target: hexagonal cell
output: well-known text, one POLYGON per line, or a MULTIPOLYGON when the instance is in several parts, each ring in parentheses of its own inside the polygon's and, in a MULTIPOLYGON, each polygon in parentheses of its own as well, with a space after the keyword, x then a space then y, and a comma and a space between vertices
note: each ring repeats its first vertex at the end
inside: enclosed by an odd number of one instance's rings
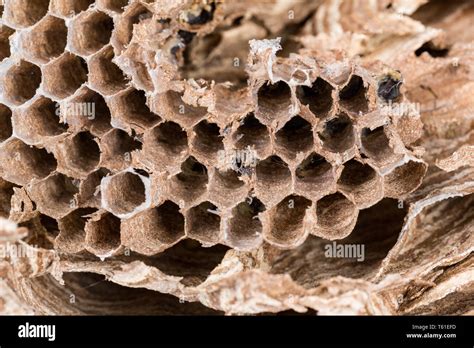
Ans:
POLYGON ((0 176, 0 217, 4 218, 8 218, 10 214, 11 208, 11 200, 14 193, 14 191, 15 185, 5 180, 3 180, 0 176))
POLYGON ((284 81, 280 81, 274 84, 265 84, 258 90, 257 97, 257 106, 256 115, 264 124, 269 125, 275 120, 281 120, 290 114, 292 104, 290 87, 284 81))
POLYGON ((86 237, 85 238, 86 250, 99 257, 103 258, 111 256, 121 246, 120 233, 120 219, 109 213, 106 212, 98 214, 89 220, 87 222, 85 226, 86 237))
POLYGON ((385 165, 395 161, 403 156, 399 154, 395 154, 393 148, 391 147, 389 139, 386 134, 383 125, 373 130, 368 129, 370 128, 363 128, 361 135, 361 143, 362 147, 361 151, 371 159, 377 163, 377 165, 385 165))
POLYGON ((176 200, 182 200, 187 203, 191 203, 206 192, 208 180, 208 175, 207 168, 196 160, 194 157, 190 156, 181 164, 181 172, 176 175, 177 176, 172 177, 168 184, 169 194, 176 198, 176 200))
POLYGON ((355 140, 354 134, 354 130, 352 122, 346 114, 341 114, 336 117, 325 122, 322 129, 318 134, 319 137, 322 141, 324 148, 332 152, 343 152, 348 150, 354 146, 355 140))
POLYGON ((208 190, 209 198, 218 204, 226 207, 231 206, 238 199, 243 199, 247 194, 248 189, 245 184, 240 178, 237 172, 231 169, 224 171, 213 169, 209 182, 208 190))
POLYGON ((37 182, 29 188, 29 195, 36 204, 38 209, 40 212, 56 219, 60 219, 74 210, 77 209, 77 201, 76 196, 79 191, 77 187, 74 184, 71 178, 59 173, 55 173, 41 181, 37 182))
POLYGON ((335 175, 332 166, 325 158, 318 154, 313 152, 297 166, 295 173, 296 180, 295 181, 295 188, 301 194, 313 199, 327 193, 327 191, 332 190, 335 186, 335 175))
POLYGON ((101 11, 87 11, 74 18, 71 24, 70 31, 71 48, 80 55, 85 56, 89 55, 97 51, 107 44, 109 43, 114 26, 113 19, 101 11))
POLYGON ((131 153, 136 150, 141 148, 142 144, 130 136, 125 131, 114 128, 100 138, 101 158, 101 165, 112 170, 119 170, 127 168, 130 164, 132 159, 131 153))
POLYGON ((9 102, 16 105, 22 104, 31 99, 36 93, 36 91, 40 85, 42 77, 40 68, 33 64, 23 60, 21 60, 7 71, 3 79, 3 88, 4 98, 9 102))
POLYGON ((210 123, 204 120, 194 127, 194 136, 191 142, 192 146, 192 150, 202 158, 210 162, 215 161, 217 156, 217 152, 224 149, 223 141, 223 137, 220 133, 220 128, 214 123, 210 123))
POLYGON ((15 27, 19 27, 22 28, 34 25, 37 22, 46 15, 48 10, 49 0, 37 0, 33 1, 27 0, 10 0, 5 2, 4 6, 3 19, 5 22, 10 24, 15 27))
POLYGON ((98 145, 91 134, 88 132, 80 132, 64 139, 57 144, 54 150, 58 163, 58 170, 66 174, 75 178, 85 178, 88 174, 96 169, 99 163, 100 157, 100 150, 98 145))
POLYGON ((103 178, 111 174, 111 172, 105 168, 100 168, 93 172, 80 182, 79 187, 79 193, 78 202, 80 207, 84 207, 101 208, 101 197, 100 184, 103 178))
POLYGON ((240 125, 231 138, 233 139, 235 148, 239 149, 243 149, 249 147, 254 148, 259 154, 263 154, 270 146, 270 135, 267 127, 260 123, 253 113, 251 113, 245 117, 240 124, 240 125))
POLYGON ((132 38, 133 30, 133 26, 141 21, 147 18, 151 18, 152 14, 146 7, 138 3, 134 3, 129 6, 126 9, 119 19, 116 24, 116 28, 113 34, 112 39, 114 47, 120 52, 129 44, 132 38))
POLYGON ((62 218, 58 220, 59 235, 55 238, 55 246, 59 251, 72 254, 82 252, 85 248, 85 238, 86 236, 85 227, 87 220, 98 210, 90 208, 84 208, 75 210, 62 218))
POLYGON ((134 89, 130 89, 114 97, 109 102, 109 106, 111 110, 113 119, 113 123, 118 125, 123 129, 129 131, 132 129, 138 133, 142 133, 147 129, 152 127, 160 121, 160 117, 151 111, 150 110, 146 103, 147 101, 145 92, 134 89))
POLYGON ((57 163, 53 155, 49 153, 46 150, 26 145, 20 139, 13 138, 0 145, 0 168, 1 176, 6 180, 19 185, 25 185, 34 179, 43 179, 56 169, 57 163))
POLYGON ((321 119, 326 118, 329 114, 332 108, 333 103, 332 92, 334 89, 331 85, 322 78, 318 77, 313 83, 311 87, 305 86, 298 86, 296 90, 296 94, 301 103, 308 106, 310 110, 316 117, 321 119))
POLYGON ((238 204, 232 210, 232 216, 228 223, 228 229, 226 237, 226 243, 233 248, 240 250, 251 250, 256 248, 262 243, 262 223, 259 218, 259 214, 265 212, 265 207, 261 201, 256 198, 250 198, 245 201, 238 204))
POLYGON ((220 224, 221 220, 218 209, 215 205, 209 202, 204 202, 192 208, 186 213, 185 228, 187 237, 195 239, 207 246, 213 245, 219 242, 221 238, 221 233, 220 224))
POLYGON ((35 216, 30 216, 30 218, 23 222, 19 224, 20 227, 24 227, 28 229, 28 236, 23 239, 24 242, 30 245, 33 245, 38 248, 42 248, 50 250, 54 248, 54 238, 58 235, 59 231, 57 221, 53 218, 49 216, 42 214, 38 212, 35 216))
POLYGON ((368 112, 369 106, 367 95, 368 88, 364 86, 364 80, 359 76, 353 75, 349 81, 342 89, 339 94, 340 104, 349 112, 353 112, 358 114, 368 112))
POLYGON ((0 25, 0 61, 10 56, 11 52, 10 51, 10 44, 9 39, 11 35, 15 32, 14 30, 4 25, 0 25))
POLYGON ((94 0, 51 0, 50 7, 50 11, 60 16, 67 17, 74 16, 74 15, 86 10, 96 1, 94 0))
POLYGON ((90 58, 89 63, 90 75, 89 82, 93 88, 106 95, 111 95, 119 92, 127 87, 127 79, 120 68, 116 64, 111 61, 114 57, 113 47, 108 46, 90 58))
POLYGON ((138 89, 154 93, 155 87, 148 68, 156 64, 155 59, 156 52, 153 50, 147 49, 142 45, 138 43, 130 43, 125 50, 117 59, 118 63, 131 78, 134 86, 138 89))
POLYGON ((177 123, 171 122, 162 123, 145 134, 144 139, 144 144, 142 152, 147 159, 158 166, 163 167, 169 167, 181 162, 183 158, 186 154, 188 149, 188 141, 186 132, 177 123))
POLYGON ((128 218, 148 208, 151 203, 150 190, 150 180, 149 178, 131 171, 125 171, 103 178, 101 182, 102 202, 102 207, 114 214, 116 216, 122 218, 128 218))
POLYGON ((281 195, 286 196, 286 192, 290 190, 292 182, 291 173, 287 164, 278 156, 271 156, 266 159, 258 163, 256 167, 256 181, 255 188, 257 196, 268 206, 273 202, 277 202, 281 199, 281 195), (275 194, 279 192, 281 193, 279 195, 275 194))
POLYGON ((344 168, 339 179, 338 184, 341 191, 345 193, 349 197, 351 197, 360 208, 365 208, 374 204, 383 198, 383 192, 382 179, 373 168, 369 166, 353 159, 344 164, 344 168))
POLYGON ((42 143, 45 137, 50 137, 59 135, 63 133, 67 130, 67 126, 61 123, 58 114, 58 105, 47 97, 40 97, 34 101, 31 105, 24 109, 20 109, 15 111, 12 118, 12 121, 16 136, 21 139, 26 143, 32 145, 42 143))
POLYGON ((0 143, 6 140, 11 137, 13 129, 12 126, 12 114, 11 109, 4 105, 5 104, 0 104, 0 126, 1 124, 0 131, 0 143))
POLYGON ((83 130, 87 130, 96 136, 100 136, 111 129, 111 113, 103 97, 96 92, 84 86, 73 98, 69 99, 65 102, 61 103, 61 113, 64 121, 68 124, 71 131, 78 132, 83 130))
POLYGON ((341 239, 349 235, 353 229, 356 223, 358 214, 358 208, 342 194, 338 192, 324 197, 316 202, 316 210, 317 222, 311 234, 331 240, 341 239))
POLYGON ((97 0, 97 6, 105 10, 107 10, 112 11, 118 13, 122 13, 129 2, 128 0, 97 0))
POLYGON ((45 92, 56 98, 61 99, 68 97, 76 92, 87 80, 88 71, 86 62, 81 58, 71 53, 67 52, 62 55, 62 56, 43 67, 43 73, 44 77, 43 86, 45 92))
POLYGON ((277 149, 282 156, 289 160, 295 159, 298 153, 310 150, 313 146, 313 133, 311 124, 299 116, 295 116, 284 125, 276 134, 275 144, 277 149))
POLYGON ((153 255, 159 253, 175 244, 185 236, 184 228, 185 222, 183 215, 180 212, 178 205, 168 200, 159 206, 145 211, 127 220, 123 221, 121 226, 122 230, 121 234, 121 238, 123 245, 128 247, 132 250, 145 255, 153 255))
POLYGON ((418 162, 410 160, 409 162, 397 167, 384 176, 384 192, 385 196, 393 198, 399 198, 415 190, 420 185, 427 170, 427 165, 422 162, 418 162))
POLYGON ((153 108, 160 111, 162 116, 167 119, 172 120, 179 123, 185 127, 191 126, 195 124, 207 115, 207 109, 203 107, 198 107, 187 104, 182 100, 182 93, 170 90, 163 94, 157 96, 153 103, 153 108))
POLYGON ((48 15, 30 31, 22 32, 21 46, 24 56, 33 61, 36 61, 40 63, 46 63, 52 59, 60 56, 64 52, 67 42, 67 28, 63 19, 48 15))
POLYGON ((308 228, 305 219, 307 209, 311 206, 311 201, 303 197, 294 195, 290 195, 284 199, 276 206, 264 214, 264 218, 267 222, 264 226, 263 235, 265 240, 269 243, 280 248, 293 248, 304 242, 308 234, 308 228))

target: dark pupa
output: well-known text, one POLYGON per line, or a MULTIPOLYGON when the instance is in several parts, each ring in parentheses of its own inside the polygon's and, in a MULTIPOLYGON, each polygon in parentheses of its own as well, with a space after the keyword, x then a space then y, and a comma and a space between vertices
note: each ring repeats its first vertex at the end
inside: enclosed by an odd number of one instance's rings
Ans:
POLYGON ((402 77, 400 71, 390 71, 381 77, 378 83, 378 88, 377 92, 378 96, 386 101, 392 101, 397 99, 400 95, 400 87, 403 82, 402 77))

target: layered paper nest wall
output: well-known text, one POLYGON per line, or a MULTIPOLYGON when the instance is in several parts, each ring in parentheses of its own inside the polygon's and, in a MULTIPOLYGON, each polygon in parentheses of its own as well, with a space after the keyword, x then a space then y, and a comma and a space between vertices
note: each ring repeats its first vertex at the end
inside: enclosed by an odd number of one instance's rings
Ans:
POLYGON ((5 0, 0 27, 0 226, 1 263, 0 312, 10 314, 262 314, 285 312, 321 314, 472 314, 474 293, 473 240, 474 224, 474 112, 473 33, 469 26, 474 16, 474 4, 468 1, 417 0, 349 1, 249 1, 5 0), (362 255, 327 255, 328 248, 361 247, 362 255))

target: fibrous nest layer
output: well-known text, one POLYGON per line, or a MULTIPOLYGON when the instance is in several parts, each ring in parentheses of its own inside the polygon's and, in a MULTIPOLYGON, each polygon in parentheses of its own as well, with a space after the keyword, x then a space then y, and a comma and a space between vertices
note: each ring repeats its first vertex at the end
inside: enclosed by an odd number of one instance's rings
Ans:
POLYGON ((335 1, 224 1, 202 0, 177 1, 129 0, 5 0, 0 27, 0 199, 1 293, 0 312, 54 314, 251 314, 288 311, 330 314, 473 314, 474 159, 473 34, 467 29, 474 16, 474 5, 468 1, 449 2, 434 0, 335 1))

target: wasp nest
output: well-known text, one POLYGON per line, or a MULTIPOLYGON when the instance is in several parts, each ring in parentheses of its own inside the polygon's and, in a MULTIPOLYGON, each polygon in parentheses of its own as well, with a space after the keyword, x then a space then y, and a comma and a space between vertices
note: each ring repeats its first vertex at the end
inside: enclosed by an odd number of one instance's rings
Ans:
POLYGON ((357 6, 330 0, 261 3, 213 1, 65 0, 5 0, 0 28, 0 213, 4 219, 0 228, 4 249, 4 297, 10 306, 4 312, 62 314, 181 314, 258 313, 313 309, 319 313, 402 314, 464 312, 457 304, 472 295, 472 238, 473 221, 472 122, 464 111, 471 107, 465 98, 449 99, 453 91, 463 89, 466 96, 472 88, 470 36, 452 42, 463 22, 445 13, 445 7, 470 6, 442 4, 438 1, 384 1, 357 6), (350 245, 359 248, 358 259, 347 253, 350 245), (68 301, 72 293, 78 300, 68 301))

